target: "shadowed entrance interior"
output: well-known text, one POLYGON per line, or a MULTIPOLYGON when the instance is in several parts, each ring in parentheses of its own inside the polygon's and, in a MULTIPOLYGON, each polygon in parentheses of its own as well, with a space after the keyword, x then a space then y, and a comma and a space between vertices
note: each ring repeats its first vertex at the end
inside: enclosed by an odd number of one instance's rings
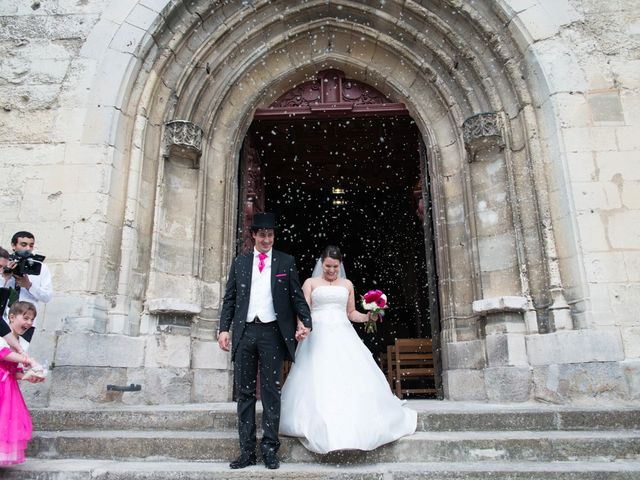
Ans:
POLYGON ((254 161, 258 161, 262 185, 264 210, 275 212, 279 219, 276 247, 295 256, 302 281, 309 276, 322 249, 329 244, 338 245, 345 256, 344 262, 348 277, 354 284, 356 296, 377 287, 388 295, 390 307, 377 334, 365 334, 361 326, 357 325, 358 332, 371 350, 375 352, 383 350, 398 337, 431 337, 431 330, 428 300, 424 232, 417 210, 416 191, 420 192, 420 134, 412 119, 406 116, 373 116, 361 118, 266 120, 256 120, 250 128, 245 146, 253 150, 254 161))

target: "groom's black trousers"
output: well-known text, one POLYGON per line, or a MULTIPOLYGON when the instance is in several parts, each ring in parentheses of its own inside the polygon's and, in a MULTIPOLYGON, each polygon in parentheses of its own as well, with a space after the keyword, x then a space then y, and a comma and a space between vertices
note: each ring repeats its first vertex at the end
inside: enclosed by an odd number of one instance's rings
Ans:
POLYGON ((238 424, 241 453, 254 453, 256 449, 256 425, 255 416, 256 394, 256 381, 258 366, 260 370, 260 384, 263 409, 261 450, 263 454, 270 450, 277 452, 280 445, 278 437, 280 418, 280 381, 286 348, 276 321, 268 324, 252 323, 247 323, 235 355, 235 381, 237 393, 238 424))

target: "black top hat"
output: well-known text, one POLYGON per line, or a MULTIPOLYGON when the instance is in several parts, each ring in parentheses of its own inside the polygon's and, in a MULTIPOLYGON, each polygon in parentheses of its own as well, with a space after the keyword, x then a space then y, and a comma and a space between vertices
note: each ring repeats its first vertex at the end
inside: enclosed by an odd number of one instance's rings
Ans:
POLYGON ((256 213, 253 218, 253 221, 251 226, 251 230, 268 229, 276 229, 275 215, 272 213, 256 213))

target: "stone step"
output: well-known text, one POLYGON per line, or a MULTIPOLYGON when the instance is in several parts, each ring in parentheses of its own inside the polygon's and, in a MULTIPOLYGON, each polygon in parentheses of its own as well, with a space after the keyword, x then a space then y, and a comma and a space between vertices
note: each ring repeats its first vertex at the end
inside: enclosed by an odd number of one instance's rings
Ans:
MULTIPOLYGON (((501 405, 467 402, 451 402, 431 400, 408 401, 408 406, 418 411, 418 431, 440 431, 523 430, 538 431, 561 430, 599 430, 640 429, 640 407, 574 407, 534 404, 501 405)), ((158 406, 123 406, 99 409, 33 409, 31 412, 35 429, 49 431, 74 430, 115 430, 136 428, 146 430, 163 429, 196 431, 236 429, 236 403, 225 403, 158 406)))
MULTIPOLYGON (((284 461, 294 463, 365 464, 393 462, 412 462, 418 459, 423 462, 534 461, 544 462, 640 460, 640 430, 578 432, 558 431, 486 431, 420 432, 369 452, 338 452, 327 455, 316 455, 306 450, 297 439, 282 437, 281 457, 284 461)), ((27 452, 28 457, 47 458, 59 458, 124 459, 211 461, 227 461, 238 455, 237 433, 225 431, 143 431, 117 430, 113 431, 87 431, 35 432, 27 452)))
POLYGON ((277 472, 265 469, 261 464, 241 470, 230 470, 227 462, 208 463, 200 462, 128 462, 96 460, 29 460, 23 465, 3 471, 2 478, 8 480, 84 480, 88 478, 95 480, 208 480, 256 479, 319 480, 323 479, 342 480, 420 480, 427 478, 431 480, 547 480, 552 478, 558 480, 637 480, 640 476, 640 462, 634 461, 600 462, 556 462, 552 463, 520 462, 507 463, 487 462, 472 462, 459 464, 443 463, 385 463, 373 465, 349 466, 340 466, 312 463, 284 463, 277 472))

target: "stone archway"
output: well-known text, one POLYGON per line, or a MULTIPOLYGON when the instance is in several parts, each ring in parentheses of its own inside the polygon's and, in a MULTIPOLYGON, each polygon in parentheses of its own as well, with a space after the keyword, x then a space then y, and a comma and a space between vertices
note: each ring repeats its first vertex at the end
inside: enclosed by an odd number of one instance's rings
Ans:
MULTIPOLYGON (((279 11, 270 3, 212 5, 205 1, 169 9, 155 39, 161 49, 150 51, 147 61, 153 74, 140 73, 128 108, 139 121, 133 135, 133 155, 144 183, 155 188, 129 196, 138 206, 133 213, 136 228, 122 234, 123 270, 120 275, 119 296, 123 312, 146 297, 148 315, 138 327, 124 318, 127 330, 149 332, 162 316, 196 317, 198 343, 212 344, 223 278, 234 249, 238 166, 235 160, 255 110, 325 68, 335 68, 380 90, 409 109, 427 145, 426 166, 432 179, 431 190, 440 286, 443 352, 446 359, 445 392, 449 398, 490 398, 496 400, 522 400, 530 398, 531 373, 524 351, 524 335, 543 329, 571 329, 572 323, 564 296, 543 166, 544 153, 537 139, 537 124, 525 75, 525 60, 512 35, 503 29, 506 12, 494 4, 477 6, 444 1, 425 6, 412 2, 387 2, 381 10, 347 0, 334 2, 312 1, 279 11), (202 133, 201 146, 185 145, 188 156, 175 147, 182 146, 162 126, 176 120, 186 121, 187 128, 202 133), (135 280, 135 268, 149 272, 147 293, 128 293, 135 280), (197 195, 195 201, 170 182, 178 179, 197 195), (175 298, 165 295, 179 278, 184 287, 175 298), (135 250, 142 260, 134 268, 127 251, 135 250), (164 205, 179 205, 180 221, 164 205), (503 388, 514 381, 520 388, 503 388), (153 212, 154 223, 145 220, 153 212), (185 257, 184 245, 192 245, 185 257)), ((211 380, 225 374, 220 361, 208 365, 209 371, 196 373, 211 380)))

